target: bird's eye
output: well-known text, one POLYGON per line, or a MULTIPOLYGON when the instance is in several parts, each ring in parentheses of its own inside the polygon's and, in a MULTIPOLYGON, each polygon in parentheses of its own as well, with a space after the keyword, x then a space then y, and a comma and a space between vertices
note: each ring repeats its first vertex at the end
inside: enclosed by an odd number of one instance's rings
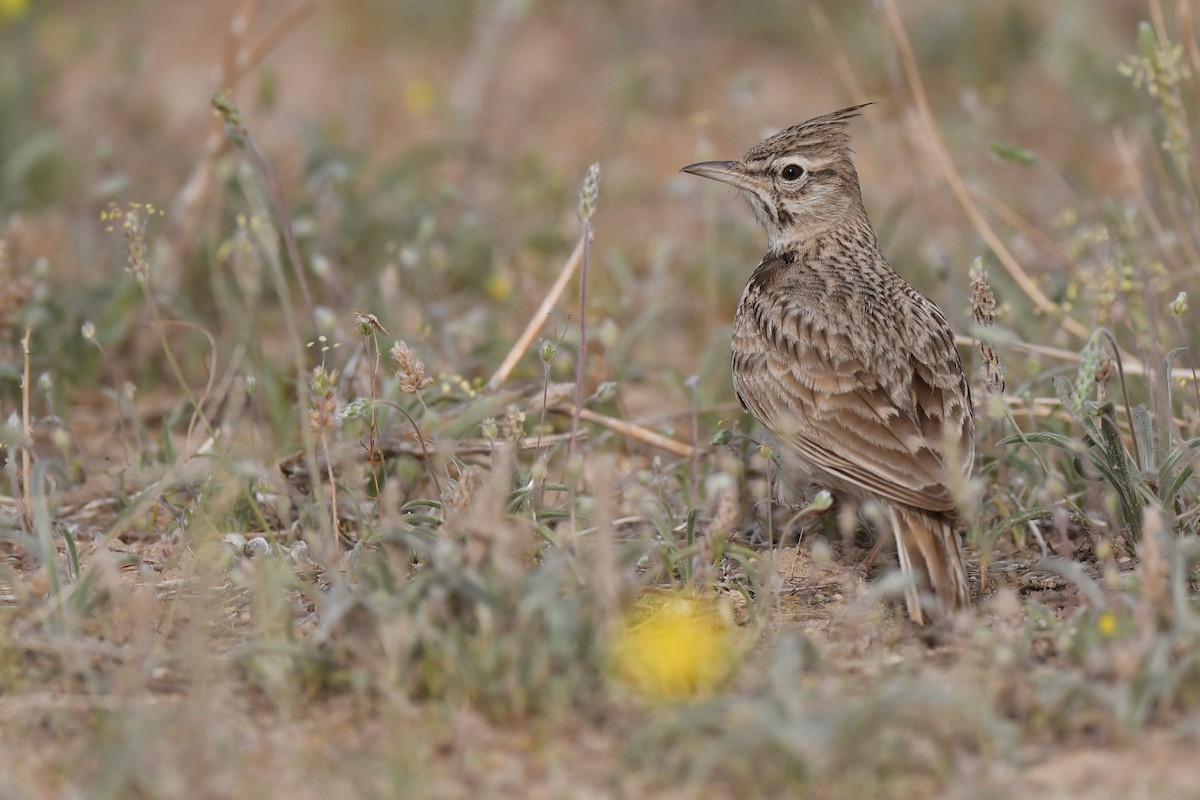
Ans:
POLYGON ((793 164, 785 165, 780 172, 781 177, 785 180, 792 181, 799 179, 803 175, 804 171, 800 166, 793 164))

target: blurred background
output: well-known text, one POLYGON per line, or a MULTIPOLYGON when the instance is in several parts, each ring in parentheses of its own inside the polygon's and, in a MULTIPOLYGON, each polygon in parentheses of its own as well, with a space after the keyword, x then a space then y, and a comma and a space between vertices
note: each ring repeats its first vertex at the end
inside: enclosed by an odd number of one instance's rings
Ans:
MULTIPOLYGON (((350 340, 351 308, 375 314, 390 332, 418 346, 436 370, 472 377, 488 375, 535 308, 578 237, 577 192, 587 165, 598 161, 602 173, 589 296, 592 324, 606 327, 592 381, 622 377, 630 413, 686 400, 685 378, 697 373, 703 402, 728 403, 727 332, 740 286, 761 255, 763 237, 740 202, 723 188, 679 174, 678 167, 699 159, 736 157, 766 135, 813 116, 868 99, 875 102, 852 127, 867 206, 894 266, 944 307, 958 331, 967 331, 968 265, 981 254, 995 273, 1002 325, 1044 343, 1077 349, 1083 342, 1042 319, 996 263, 947 182, 885 4, 825 2, 434 0, 308 4, 286 0, 173 3, 4 0, 0 5, 0 206, 10 289, 0 289, 5 355, 11 359, 20 332, 14 309, 31 295, 62 337, 42 335, 35 347, 44 364, 65 353, 76 363, 59 386, 88 385, 100 369, 94 352, 73 335, 84 321, 96 322, 99 340, 146 371, 156 364, 119 239, 99 219, 108 203, 142 202, 167 211, 149 227, 156 296, 177 316, 275 352, 282 324, 254 266, 237 257, 237 220, 251 212, 210 100, 215 89, 230 89, 255 141, 280 178, 329 335, 350 340)), ((1068 310, 1114 260, 1096 250, 1096 227, 1127 219, 1141 192, 1131 178, 1162 135, 1152 102, 1118 67, 1137 47, 1137 23, 1162 8, 1133 0, 1097 4, 1086 0, 944 3, 921 0, 898 4, 921 84, 951 162, 997 235, 1053 302, 1068 310)), ((567 337, 557 376, 572 375, 573 300, 562 302, 545 334, 567 337)), ((11 379, 1 393, 7 409, 17 396, 11 379)), ((521 370, 541 376, 532 356, 521 370)))

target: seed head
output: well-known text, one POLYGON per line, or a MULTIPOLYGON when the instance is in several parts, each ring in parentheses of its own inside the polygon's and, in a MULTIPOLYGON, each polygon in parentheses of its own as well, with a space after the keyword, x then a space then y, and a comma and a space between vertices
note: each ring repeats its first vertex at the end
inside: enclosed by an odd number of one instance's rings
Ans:
POLYGON ((991 325, 995 322, 996 305, 993 291, 990 285, 989 275, 982 265, 982 259, 977 257, 972 264, 969 274, 970 279, 972 312, 977 322, 981 325, 991 325))
POLYGON ((732 432, 727 429, 719 429, 710 439, 710 446, 717 447, 727 445, 732 439, 732 432))
POLYGON ((547 339, 539 339, 537 344, 539 356, 543 363, 547 365, 551 364, 555 359, 557 348, 557 344, 551 340, 547 339))
MULTIPOLYGON (((982 259, 977 257, 970 268, 971 302, 973 316, 980 327, 990 327, 995 323, 996 305, 988 274, 982 265, 982 259)), ((1005 387, 1004 377, 997 352, 991 344, 981 339, 979 345, 981 360, 980 370, 985 388, 990 394, 1002 394, 1005 387)))
POLYGON ((585 225, 589 223, 594 215, 598 197, 600 177, 600 168, 598 163, 594 163, 588 169, 582 186, 578 211, 579 218, 585 225))
POLYGON ((398 340, 391 349, 390 356, 396 365, 395 374, 399 381, 399 388, 402 393, 418 393, 431 386, 432 380, 425 374, 425 366, 422 360, 418 359, 404 341, 398 340))
POLYGON ((211 102, 214 108, 222 118, 229 138, 239 147, 245 147, 248 140, 248 133, 243 116, 239 110, 234 104, 230 95, 225 92, 218 92, 213 95, 211 102))
POLYGON ((506 440, 517 440, 524 436, 524 425, 526 417, 525 413, 516 406, 511 404, 505 407, 504 413, 497 422, 499 436, 506 440))
POLYGON ((1179 318, 1185 315, 1188 310, 1188 297, 1187 292, 1181 290, 1168 307, 1170 314, 1174 317, 1179 318))
POLYGON ((336 416, 337 404, 334 391, 339 377, 336 371, 332 372, 328 371, 321 365, 313 369, 310 379, 310 388, 311 392, 310 405, 307 411, 310 427, 315 433, 331 427, 336 416))

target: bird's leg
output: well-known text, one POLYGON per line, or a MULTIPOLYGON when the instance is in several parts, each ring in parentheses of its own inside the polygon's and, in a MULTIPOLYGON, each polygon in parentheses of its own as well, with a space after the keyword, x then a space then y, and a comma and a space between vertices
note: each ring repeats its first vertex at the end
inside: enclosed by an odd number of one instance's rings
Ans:
MULTIPOLYGON (((892 535, 891 527, 887 525, 871 525, 878 533, 876 540, 865 557, 853 567, 854 576, 862 581, 866 581, 873 565, 880 552, 888 543, 892 535)), ((853 502, 845 502, 838 505, 838 517, 837 522, 844 541, 848 544, 852 543, 860 529, 859 506, 853 502)))
POLYGON ((863 559, 855 568, 855 574, 859 579, 866 581, 874 562, 885 545, 890 541, 893 534, 890 527, 885 527, 879 534, 874 544, 863 559))

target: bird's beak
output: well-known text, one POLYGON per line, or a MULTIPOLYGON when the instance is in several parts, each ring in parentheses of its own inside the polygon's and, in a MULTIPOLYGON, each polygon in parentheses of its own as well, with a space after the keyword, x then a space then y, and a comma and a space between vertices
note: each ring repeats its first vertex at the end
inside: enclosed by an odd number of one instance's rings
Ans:
POLYGON ((705 161, 682 167, 681 172, 697 175, 729 184, 740 189, 754 191, 758 186, 740 161, 705 161))

